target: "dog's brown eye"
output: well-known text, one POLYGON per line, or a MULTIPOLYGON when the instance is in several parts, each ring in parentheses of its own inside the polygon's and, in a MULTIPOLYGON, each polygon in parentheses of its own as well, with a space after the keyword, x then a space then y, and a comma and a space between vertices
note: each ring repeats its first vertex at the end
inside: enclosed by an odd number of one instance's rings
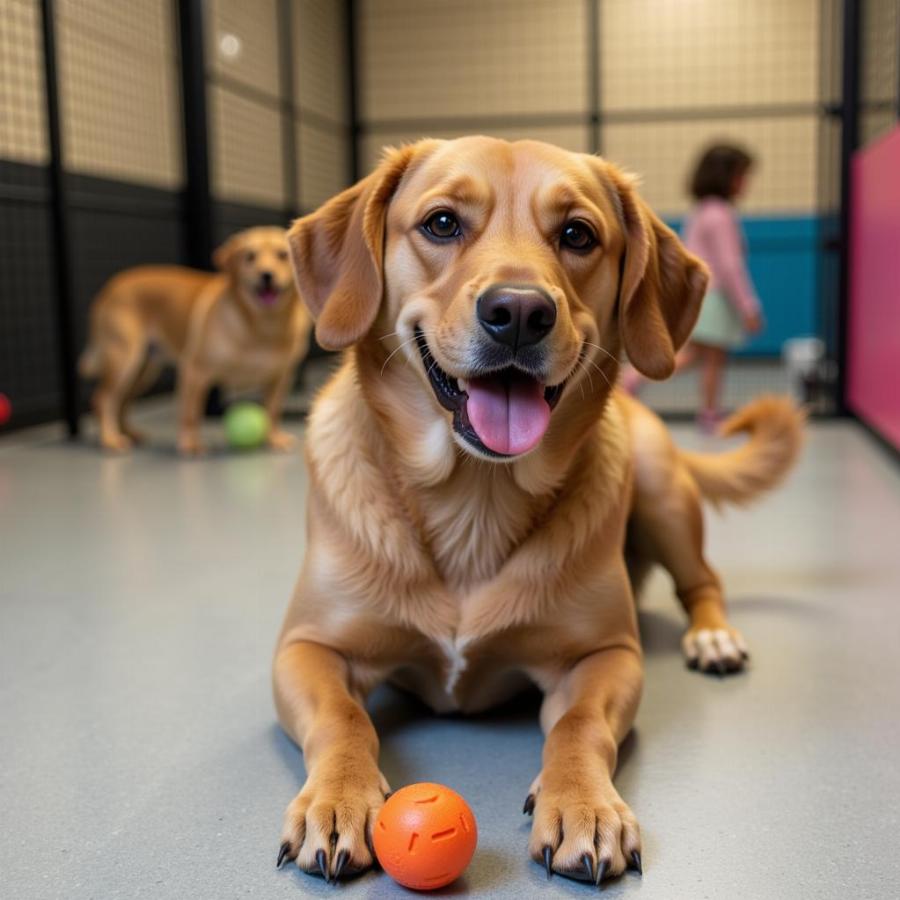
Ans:
POLYGON ((256 251, 246 251, 245 258, 246 262, 251 263, 255 261, 256 257, 256 251))
POLYGON ((593 229, 585 222, 576 219, 567 222, 562 231, 560 240, 563 247, 580 252, 585 252, 593 248, 598 242, 593 229))
POLYGON ((447 240, 461 236, 462 232, 458 221, 452 212, 445 210, 439 210, 428 217, 422 225, 422 229, 428 236, 442 240, 447 240))
POLYGON ((279 250, 277 255, 279 260, 283 261, 288 259, 288 252, 285 250, 279 250))

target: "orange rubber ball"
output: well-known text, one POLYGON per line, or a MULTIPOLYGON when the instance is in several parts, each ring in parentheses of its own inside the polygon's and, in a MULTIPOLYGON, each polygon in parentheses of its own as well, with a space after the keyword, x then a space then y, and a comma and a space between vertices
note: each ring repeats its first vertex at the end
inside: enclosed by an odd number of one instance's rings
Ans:
POLYGON ((373 835, 374 849, 382 868, 401 885, 418 890, 429 890, 444 887, 460 876, 471 861, 477 842, 477 826, 472 810, 461 796, 446 786, 433 783, 418 783, 401 788, 387 800, 376 819, 373 835))

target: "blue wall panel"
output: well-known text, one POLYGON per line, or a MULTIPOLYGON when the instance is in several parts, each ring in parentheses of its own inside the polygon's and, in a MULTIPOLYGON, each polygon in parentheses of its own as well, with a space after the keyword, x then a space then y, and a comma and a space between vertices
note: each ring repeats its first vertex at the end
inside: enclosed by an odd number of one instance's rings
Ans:
MULTIPOLYGON (((740 354, 751 356, 779 355, 784 341, 790 337, 816 335, 820 329, 818 278, 818 259, 820 244, 820 221, 814 216, 755 217, 743 216, 742 223, 747 237, 750 271, 764 309, 766 324, 764 332, 750 340, 740 354)), ((669 225, 680 231, 681 220, 670 220, 669 225)))

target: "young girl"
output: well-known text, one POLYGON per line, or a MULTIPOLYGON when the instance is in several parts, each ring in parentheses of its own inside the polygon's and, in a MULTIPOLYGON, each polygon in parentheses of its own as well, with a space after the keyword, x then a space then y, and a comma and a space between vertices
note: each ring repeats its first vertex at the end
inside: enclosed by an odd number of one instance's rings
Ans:
MULTIPOLYGON (((733 204, 744 190, 753 159, 739 147, 723 144, 710 147, 701 157, 690 184, 690 192, 697 201, 684 226, 683 239, 686 246, 708 264, 711 276, 698 321, 688 344, 678 356, 676 372, 697 361, 701 368, 701 405, 697 420, 704 431, 714 431, 720 417, 719 399, 728 352, 740 347, 747 335, 757 333, 762 325, 760 304, 755 294, 745 263, 745 241, 733 204)), ((634 393, 640 382, 638 375, 629 369, 623 376, 623 386, 634 393)))

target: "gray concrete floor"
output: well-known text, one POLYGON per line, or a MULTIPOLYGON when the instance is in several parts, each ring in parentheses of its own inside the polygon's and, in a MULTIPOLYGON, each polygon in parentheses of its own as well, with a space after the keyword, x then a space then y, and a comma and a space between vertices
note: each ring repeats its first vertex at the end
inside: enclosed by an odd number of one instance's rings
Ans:
MULTIPOLYGON (((274 870, 282 811, 302 782, 301 755, 276 727, 269 690, 269 656, 303 550, 305 474, 300 456, 215 454, 197 463, 174 457, 168 404, 150 403, 142 415, 156 435, 154 445, 123 459, 103 456, 91 445, 67 445, 45 429, 0 441, 0 893, 16 900, 151 898, 399 897, 407 893, 378 873, 336 889, 295 870, 274 870)), ((663 578, 651 581, 640 618, 647 649, 646 692, 634 733, 625 745, 617 784, 643 824, 645 873, 608 885, 606 894, 646 898, 878 898, 898 896, 897 807, 900 790, 900 652, 900 471, 866 436, 850 425, 817 424, 800 470, 783 491, 750 510, 710 516, 710 554, 725 577, 734 620, 752 644, 753 669, 728 681, 699 676, 684 669, 677 649, 682 621, 663 578)), ((508 898, 590 895, 591 888, 556 877, 550 884, 525 855, 528 823, 519 810, 538 767, 541 747, 534 697, 477 720, 435 718, 388 690, 371 704, 383 741, 383 768, 394 787, 420 779, 447 782, 470 800, 480 824, 480 845, 469 871, 447 894, 508 898)), ((690 428, 675 429, 682 443, 698 443, 690 428)))

